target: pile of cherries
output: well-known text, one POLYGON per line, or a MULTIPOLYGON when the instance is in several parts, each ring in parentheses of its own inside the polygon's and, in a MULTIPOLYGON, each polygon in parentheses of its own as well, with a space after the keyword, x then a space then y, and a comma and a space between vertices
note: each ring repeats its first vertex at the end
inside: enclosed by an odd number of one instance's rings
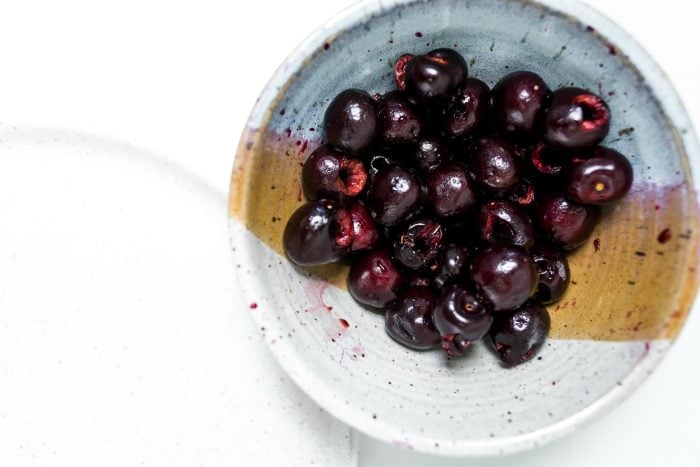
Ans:
POLYGON ((373 96, 359 89, 345 89, 332 100, 324 116, 325 143, 313 152, 302 166, 302 186, 309 201, 292 213, 283 236, 288 258, 302 266, 325 264, 346 258, 352 261, 347 284, 354 299, 371 308, 384 310, 387 334, 403 345, 420 350, 441 346, 450 357, 463 356, 473 342, 487 336, 503 363, 514 366, 531 358, 543 344, 551 324, 545 305, 560 300, 570 282, 570 271, 565 253, 583 244, 592 233, 600 216, 599 206, 621 199, 629 190, 634 176, 629 161, 615 150, 598 145, 609 132, 611 112, 600 96, 571 86, 552 91, 538 74, 522 70, 503 77, 493 88, 470 76, 464 58, 453 49, 437 49, 420 56, 403 55, 394 66, 398 90, 373 96))

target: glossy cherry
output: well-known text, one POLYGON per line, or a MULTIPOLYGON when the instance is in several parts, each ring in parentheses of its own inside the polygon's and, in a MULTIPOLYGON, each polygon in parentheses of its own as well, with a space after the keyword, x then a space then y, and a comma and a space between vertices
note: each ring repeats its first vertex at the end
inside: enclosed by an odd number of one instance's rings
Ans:
POLYGON ((423 201, 423 189, 420 181, 413 171, 401 165, 390 165, 377 173, 373 179, 368 194, 368 201, 377 221, 388 226, 395 225, 404 221, 417 214, 423 201))
POLYGON ((348 277, 348 289, 355 300, 366 305, 377 308, 382 308, 397 297, 397 292, 403 284, 405 278, 387 250, 379 249, 367 253, 357 259, 351 266, 348 277))
POLYGON ((446 96, 456 88, 467 76, 467 65, 463 57, 457 52, 451 49, 444 48, 431 51, 426 54, 413 57, 405 66, 405 91, 412 101, 420 104, 424 104, 446 96))
POLYGON ((595 147, 587 159, 578 161, 574 165, 568 177, 566 184, 566 192, 569 198, 577 202, 587 204, 605 204, 620 200, 629 192, 633 181, 633 169, 628 159, 618 152, 612 149, 603 147, 595 147))
POLYGON ((403 96, 399 91, 392 91, 382 96, 379 100, 379 108, 377 115, 379 129, 378 133, 380 142, 385 145, 410 144, 415 144, 419 139, 423 126, 422 119, 414 107, 403 96))
POLYGON ((341 258, 350 250, 354 237, 352 222, 349 212, 341 208, 337 201, 323 199, 309 202, 299 207, 292 215, 288 221, 283 234, 283 243, 288 257, 295 263, 303 266, 318 265, 336 261, 341 258))
POLYGON ((437 346, 440 341, 440 335, 434 326, 432 317, 433 311, 434 296, 429 287, 413 286, 403 291, 386 307, 385 320, 385 328, 388 334, 398 342, 410 348, 418 350, 426 350, 437 346))
POLYGON ((426 184, 428 195, 428 199, 434 211, 440 216, 447 217, 460 215, 465 213, 476 201, 476 191, 474 185, 466 168, 458 163, 450 162, 437 167, 428 174, 426 184))
POLYGON ((531 257, 522 247, 501 245, 493 245, 485 248, 477 254, 470 267, 471 277, 477 289, 493 306, 496 311, 513 309, 523 304, 535 291, 537 283, 537 272, 531 257))
POLYGON ((361 160, 343 156, 328 145, 322 145, 313 152, 304 163, 301 176, 302 186, 307 197, 312 200, 323 198, 340 199, 344 197, 354 197, 358 195, 364 190, 367 179, 367 173, 361 160))
POLYGON ((535 301, 529 301, 515 311, 496 314, 489 333, 489 337, 501 361, 509 366, 515 366, 531 359, 543 345, 550 329, 550 317, 546 309, 539 303, 535 301))
POLYGON ((608 133, 610 125, 611 113, 609 108, 603 99, 599 96, 579 88, 571 87, 557 89, 553 94, 551 102, 546 113, 544 127, 544 139, 553 146, 573 148, 592 146, 603 140, 608 133))
POLYGON ((485 137, 476 141, 471 148, 471 162, 469 166, 474 180, 485 191, 490 195, 496 197, 502 197, 509 191, 516 187, 520 179, 520 170, 517 163, 513 145, 504 139, 497 137, 485 137))
POLYGON ((535 212, 535 220, 541 231, 551 242, 565 249, 572 249, 578 247, 588 239, 594 230, 600 215, 599 209, 595 206, 579 204, 569 200, 561 194, 552 193, 544 196, 538 201, 535 212))
POLYGON ((504 77, 495 85, 491 94, 494 123, 503 134, 519 139, 532 139, 540 133, 543 121, 545 109, 551 97, 551 90, 540 76, 530 71, 516 71, 504 77))
POLYGON ((468 347, 470 342, 481 339, 488 331, 493 321, 493 317, 488 304, 477 296, 472 289, 456 284, 452 284, 443 288, 435 303, 433 315, 433 321, 442 338, 442 347, 449 356, 462 356, 468 347))
POLYGON ((356 154, 371 145, 375 138, 378 129, 377 118, 377 108, 375 100, 365 91, 357 89, 347 89, 338 94, 330 103, 325 113, 323 122, 326 140, 334 147, 341 152, 351 154, 356 154))

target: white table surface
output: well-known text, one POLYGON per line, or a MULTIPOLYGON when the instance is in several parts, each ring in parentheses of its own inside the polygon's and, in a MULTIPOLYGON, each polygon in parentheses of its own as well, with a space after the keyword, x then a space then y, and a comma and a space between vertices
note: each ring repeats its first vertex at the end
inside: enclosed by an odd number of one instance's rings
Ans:
MULTIPOLYGON (((254 1, 242 2, 208 0, 184 2, 125 0, 119 2, 6 0, 0 3, 0 124, 76 129, 124 140, 165 155, 211 184, 215 189, 225 192, 238 137, 246 118, 265 82, 293 47, 321 23, 353 2, 346 0, 299 0, 295 2, 254 1)), ((537 451, 501 459, 469 460, 442 460, 405 451, 362 437, 360 444, 360 466, 521 466, 632 465, 639 467, 665 464, 677 467, 700 465, 700 451, 692 425, 700 418, 700 378, 696 363, 700 355, 700 317, 696 313, 688 322, 676 345, 650 379, 616 411, 572 436, 537 451)), ((616 0, 589 0, 590 4, 617 21, 644 45, 673 80, 697 126, 700 121, 700 62, 696 55, 700 34, 690 1, 645 2, 616 0)), ((0 459, 0 465, 12 465, 13 459, 0 459)))

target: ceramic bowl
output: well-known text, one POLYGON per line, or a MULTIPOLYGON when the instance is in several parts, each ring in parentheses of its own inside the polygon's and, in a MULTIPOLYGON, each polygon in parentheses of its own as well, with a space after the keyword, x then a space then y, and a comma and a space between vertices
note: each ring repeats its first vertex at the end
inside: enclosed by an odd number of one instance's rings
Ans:
POLYGON ((617 404, 649 374, 677 336, 694 299, 698 277, 698 213, 694 183, 699 173, 698 145, 684 109, 666 77, 643 50, 615 24, 579 2, 555 0, 386 0, 361 3, 320 28, 294 51, 274 75, 251 114, 236 156, 230 192, 230 234, 242 304, 257 322, 263 338, 291 378, 326 410, 369 436, 419 451, 458 456, 493 455, 531 448, 565 434, 617 404), (322 115, 331 98, 346 87, 360 87, 372 93, 393 89, 392 63, 403 53, 427 51, 439 47, 456 47, 468 60, 471 74, 492 85, 508 71, 526 69, 540 73, 553 89, 568 84, 590 89, 605 97, 613 112, 612 128, 604 143, 629 156, 637 177, 629 197, 606 211, 591 240, 570 256, 573 282, 563 300, 549 308, 552 319, 551 337, 537 358, 513 369, 503 368, 480 342, 466 359, 448 362, 440 351, 414 352, 398 345, 385 334, 382 316, 358 306, 345 290, 346 267, 336 265, 309 269, 296 268, 284 256, 280 240, 288 216, 304 201, 299 182, 301 162, 320 144, 322 115))

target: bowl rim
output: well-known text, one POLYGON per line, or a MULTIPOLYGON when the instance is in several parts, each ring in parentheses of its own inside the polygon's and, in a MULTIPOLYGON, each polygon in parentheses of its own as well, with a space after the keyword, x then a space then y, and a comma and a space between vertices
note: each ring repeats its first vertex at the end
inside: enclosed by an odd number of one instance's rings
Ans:
MULTIPOLYGON (((488 439, 459 439, 455 440, 433 439, 426 435, 410 436, 379 420, 370 421, 350 405, 337 403, 337 395, 321 376, 313 372, 304 371, 303 357, 284 342, 267 346, 282 367, 296 384, 325 410, 351 427, 375 439, 421 452, 454 457, 473 457, 509 454, 528 450, 562 437, 617 406, 642 383, 668 352, 670 346, 663 351, 650 353, 644 364, 636 364, 616 386, 584 409, 558 422, 531 432, 508 437, 488 439)), ((592 26, 599 35, 620 49, 632 65, 642 76, 666 114, 671 129, 684 128, 685 132, 676 132, 679 145, 684 149, 688 165, 687 174, 695 185, 700 185, 700 146, 691 121, 680 98, 666 74, 640 44, 620 26, 600 12, 578 0, 518 0, 519 2, 537 5, 572 18, 579 23, 592 26)), ((332 42, 333 37, 373 16, 395 7, 421 2, 425 0, 361 0, 336 14, 316 29, 293 50, 276 70, 261 93, 246 123, 241 140, 242 145, 249 131, 259 129, 267 120, 282 92, 297 72, 315 52, 332 42)), ((696 293, 688 314, 699 306, 699 298, 696 293)), ((236 228, 229 227, 231 243, 236 242, 236 228)), ((258 314, 251 315, 260 324, 258 314)), ((236 277, 237 282, 243 282, 244 278, 236 277)))

